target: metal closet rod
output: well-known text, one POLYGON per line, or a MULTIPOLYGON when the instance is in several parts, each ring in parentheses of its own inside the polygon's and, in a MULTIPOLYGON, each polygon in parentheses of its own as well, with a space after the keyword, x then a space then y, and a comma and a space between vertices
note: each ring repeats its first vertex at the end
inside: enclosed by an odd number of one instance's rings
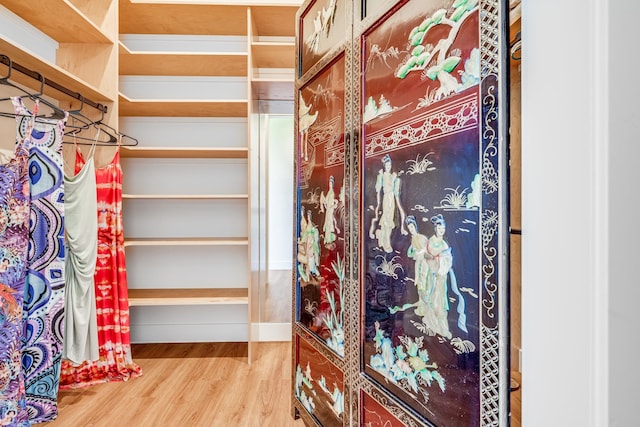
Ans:
POLYGON ((31 70, 9 59, 9 57, 5 55, 0 55, 0 62, 14 70, 15 70, 29 77, 39 81, 43 81, 44 84, 56 90, 82 102, 100 111, 105 115, 107 112, 107 106, 83 97, 83 95, 77 92, 73 91, 62 85, 43 76, 39 73, 31 70))

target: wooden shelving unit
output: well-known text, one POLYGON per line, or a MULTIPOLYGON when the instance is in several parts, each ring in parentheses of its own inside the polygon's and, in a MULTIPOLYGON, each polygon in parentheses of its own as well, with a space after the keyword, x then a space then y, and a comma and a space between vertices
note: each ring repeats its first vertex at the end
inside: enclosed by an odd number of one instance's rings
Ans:
MULTIPOLYGON (((42 74, 47 78, 72 90, 80 93, 84 96, 95 101, 112 102, 116 99, 114 95, 98 88, 59 66, 51 63, 45 59, 23 47, 15 45, 0 34, 0 53, 7 55, 15 62, 23 66, 32 70, 36 70, 42 74)), ((15 72, 11 76, 12 80, 25 85, 35 90, 39 90, 39 83, 35 80, 15 72)), ((66 95, 45 86, 45 94, 52 96, 55 99, 70 99, 66 95)))
MULTIPOLYGON (((257 296, 252 286, 251 255, 255 237, 251 235, 252 225, 251 143, 252 101, 257 98, 254 89, 261 88, 261 94, 286 93, 286 99, 293 99, 293 73, 295 53, 295 14, 298 6, 269 6, 205 4, 178 4, 174 2, 120 0, 120 34, 131 35, 130 40, 138 36, 150 49, 138 50, 119 44, 119 68, 121 76, 167 76, 246 77, 247 99, 228 100, 172 99, 138 99, 121 92, 119 96, 120 116, 165 117, 204 118, 247 118, 247 141, 245 146, 236 147, 238 141, 228 148, 214 135, 202 137, 211 139, 212 147, 171 146, 153 146, 153 142, 121 149, 121 156, 127 160, 163 164, 179 165, 183 162, 219 162, 237 167, 246 167, 246 176, 235 176, 242 184, 247 180, 247 192, 235 190, 196 194, 184 194, 156 192, 129 194, 123 196, 131 206, 149 199, 177 210, 190 200, 212 200, 223 205, 222 209, 235 209, 246 205, 248 221, 246 237, 228 238, 126 238, 125 245, 135 251, 187 246, 210 247, 246 247, 247 284, 240 289, 230 289, 223 284, 202 289, 167 289, 163 286, 154 286, 161 289, 142 289, 144 283, 131 283, 130 300, 133 306, 244 304, 248 312, 248 330, 249 354, 254 338, 251 323, 258 320, 253 314, 259 304, 252 304, 252 298, 257 296), (184 36, 196 38, 200 36, 224 40, 227 35, 235 43, 240 36, 247 39, 234 52, 162 51, 152 44, 155 36, 167 40, 184 40, 184 36), (271 73, 268 77, 260 76, 258 69, 278 69, 280 73, 271 73), (292 71, 283 74, 282 69, 292 71)), ((220 181, 231 179, 226 175, 220 175, 220 181)))
MULTIPOLYGON (((2 5, 59 44, 53 62, 35 53, 37 46, 29 46, 30 41, 17 40, 0 27, 0 52, 10 57, 12 61, 41 74, 48 80, 80 94, 85 98, 105 105, 108 111, 103 121, 113 127, 118 127, 117 99, 118 87, 117 64, 118 6, 116 0, 5 0, 2 5)), ((64 108, 77 107, 80 102, 45 85, 45 94, 60 102, 64 108)), ((39 82, 15 72, 11 75, 12 80, 35 90, 39 90, 39 82)), ((102 157, 102 153, 110 150, 98 150, 97 158, 102 157)), ((107 159, 113 154, 106 154, 107 159)))
POLYGON ((291 22, 291 27, 285 25, 275 29, 260 9, 253 7, 251 11, 252 21, 248 36, 250 40, 251 62, 250 79, 253 99, 268 100, 293 100, 294 95, 295 41, 295 8, 287 8, 279 11, 279 16, 274 16, 270 19, 280 19, 280 22, 291 22))

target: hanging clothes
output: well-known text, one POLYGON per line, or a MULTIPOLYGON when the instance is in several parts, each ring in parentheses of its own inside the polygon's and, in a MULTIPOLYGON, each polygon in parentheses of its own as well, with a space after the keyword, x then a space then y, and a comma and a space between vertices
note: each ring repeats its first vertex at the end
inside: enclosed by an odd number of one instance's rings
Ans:
MULTIPOLYGON (((97 255, 97 240, 98 230, 96 213, 97 207, 96 179, 93 159, 92 158, 73 176, 64 175, 65 193, 65 243, 66 247, 65 270, 65 321, 62 359, 67 359, 73 364, 78 365, 85 361, 99 360, 94 277, 97 255)), ((94 144, 91 148, 91 158, 95 148, 94 144)))
MULTIPOLYGON (((23 330, 23 302, 27 268, 27 256, 29 236, 29 213, 30 197, 28 175, 28 164, 29 154, 24 137, 18 136, 14 152, 0 149, 0 334, 0 425, 29 426, 25 389, 24 377, 21 367, 21 353, 23 330)), ((23 120, 29 134, 34 118, 16 115, 18 127, 23 120)))
MULTIPOLYGON (((62 148, 62 139, 68 112, 63 119, 38 117, 37 120, 19 122, 17 128, 19 137, 25 139, 29 153, 29 179, 31 196, 30 225, 27 281, 24 294, 24 331, 22 355, 22 365, 25 377, 26 398, 30 422, 35 423, 50 421, 57 417, 57 399, 63 335, 64 299, 64 194, 62 148), (35 123, 30 128, 29 123, 35 123)), ((36 100, 33 115, 24 105, 21 98, 12 98, 16 114, 37 118, 38 104, 36 100)))
MULTIPOLYGON (((67 361, 63 362, 61 374, 61 389, 85 387, 93 384, 111 381, 124 381, 142 374, 140 367, 133 362, 131 352, 129 311, 122 215, 122 173, 119 146, 112 160, 106 167, 96 168, 98 235, 98 255, 95 276, 99 352, 99 360, 95 362, 85 362, 79 366, 74 366, 67 361)), ((85 162, 81 152, 76 150, 76 171, 83 167, 85 162)))

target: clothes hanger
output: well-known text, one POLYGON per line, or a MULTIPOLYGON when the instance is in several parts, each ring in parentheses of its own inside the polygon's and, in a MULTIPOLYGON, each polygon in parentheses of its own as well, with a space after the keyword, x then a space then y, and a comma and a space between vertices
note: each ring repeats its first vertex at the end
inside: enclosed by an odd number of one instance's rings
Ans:
MULTIPOLYGON (((121 132, 104 122, 105 110, 104 108, 100 108, 101 116, 98 120, 93 120, 81 113, 84 105, 84 97, 79 93, 77 93, 77 97, 81 100, 81 106, 76 110, 70 110, 69 112, 71 117, 85 119, 90 122, 86 127, 78 127, 79 130, 84 130, 91 126, 95 127, 98 126, 102 128, 102 131, 109 135, 110 139, 107 141, 100 141, 100 142, 112 144, 116 143, 123 146, 134 146, 138 145, 138 140, 121 132), (124 144, 123 140, 131 141, 124 144)), ((71 131, 65 134, 77 133, 75 131, 71 131)))
POLYGON ((83 124, 79 126, 74 124, 65 127, 65 129, 71 128, 71 130, 65 132, 65 136, 73 136, 73 141, 63 140, 63 143, 72 143, 80 145, 113 145, 119 141, 112 133, 100 128, 99 125, 104 117, 104 109, 98 109, 101 113, 101 118, 97 120, 94 120, 82 113, 84 106, 84 98, 81 93, 76 93, 78 98, 82 102, 79 108, 75 110, 69 110, 69 115, 72 119, 77 120, 83 124), (78 134, 91 129, 98 131, 95 137, 86 137, 78 134), (108 139, 98 139, 102 132, 108 139), (77 142, 78 139, 91 142, 77 142))
POLYGON ((115 133, 119 138, 118 144, 122 146, 137 146, 139 142, 137 139, 121 132, 109 125, 100 120, 95 123, 100 126, 105 127, 115 133), (123 142, 124 140, 131 141, 127 143, 123 142))
MULTIPOLYGON (((54 119, 63 119, 66 115, 65 111, 57 106, 46 100, 43 96, 45 83, 46 81, 44 76, 39 72, 35 72, 37 75, 40 82, 40 89, 38 93, 33 94, 10 80, 13 69, 13 61, 6 55, 0 53, 0 61, 8 67, 8 71, 5 77, 0 78, 0 84, 8 86, 17 89, 24 94, 17 96, 22 99, 27 98, 42 105, 49 107, 53 111, 49 116, 41 115, 37 116, 40 117, 54 119)), ((6 97, 4 98, 0 98, 0 101, 10 100, 13 97, 6 97)), ((1 115, 6 115, 10 113, 3 113, 1 115)), ((15 114, 11 114, 12 117, 15 117, 15 114)))
MULTIPOLYGON (((43 97, 46 80, 42 74, 34 71, 40 83, 40 89, 38 93, 32 93, 20 86, 10 81, 13 70, 14 72, 13 62, 10 57, 4 54, 0 54, 0 62, 7 66, 7 72, 6 76, 0 77, 0 85, 5 85, 19 90, 23 95, 18 96, 21 98, 28 98, 35 102, 50 108, 52 112, 49 116, 39 115, 36 119, 40 118, 51 119, 63 119, 68 115, 72 120, 65 124, 66 136, 72 135, 77 139, 88 141, 92 144, 107 145, 111 145, 115 144, 127 146, 135 146, 139 144, 137 139, 123 133, 103 122, 106 109, 102 104, 97 104, 97 109, 101 112, 101 116, 98 120, 94 120, 82 113, 85 104, 85 100, 82 94, 75 92, 76 98, 81 101, 79 109, 66 111, 48 101, 43 97), (97 141, 93 138, 85 137, 77 134, 92 128, 101 131, 108 138, 97 141)), ((0 112, 0 117, 16 118, 15 112, 0 112)), ((8 97, 4 98, 0 98, 0 102, 10 100, 14 97, 8 97)), ((89 143, 78 142, 78 144, 87 144, 89 143)), ((63 142, 70 143, 70 141, 64 141, 63 142)))

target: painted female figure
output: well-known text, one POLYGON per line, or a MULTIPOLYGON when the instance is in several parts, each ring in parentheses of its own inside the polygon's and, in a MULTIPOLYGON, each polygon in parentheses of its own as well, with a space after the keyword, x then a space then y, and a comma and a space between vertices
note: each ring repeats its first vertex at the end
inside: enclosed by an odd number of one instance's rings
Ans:
POLYGON ((329 187, 326 194, 322 193, 321 195, 320 212, 324 212, 325 216, 323 230, 324 235, 323 240, 324 244, 327 246, 334 242, 337 238, 336 233, 340 232, 336 224, 335 211, 339 203, 338 199, 335 197, 334 188, 334 177, 330 175, 329 182, 329 187))
POLYGON ((390 157, 387 153, 382 159, 383 167, 378 173, 375 186, 376 192, 376 201, 375 216, 372 221, 369 234, 371 239, 376 238, 379 246, 387 253, 393 252, 393 248, 391 245, 391 234, 395 226, 395 212, 397 207, 400 214, 400 219, 401 231, 403 235, 407 234, 404 222, 405 220, 405 214, 399 199, 400 189, 400 180, 397 173, 392 171, 392 162, 390 157), (382 209, 381 215, 380 208, 382 209))
POLYGON ((307 210, 307 220, 303 223, 302 218, 300 223, 306 225, 305 229, 300 229, 300 235, 298 244, 299 250, 297 258, 299 262, 298 271, 301 277, 307 282, 311 279, 312 275, 319 275, 318 267, 320 262, 320 257, 319 234, 317 227, 313 222, 311 217, 312 213, 311 210, 307 210))
POLYGON ((416 219, 412 214, 406 217, 405 223, 411 236, 411 243, 407 251, 407 256, 415 261, 414 266, 414 284, 416 287, 418 295, 418 301, 411 304, 407 303, 400 307, 391 307, 389 311, 393 314, 399 311, 404 311, 410 308, 415 308, 415 313, 420 316, 429 318, 433 317, 430 313, 432 310, 429 300, 432 289, 428 287, 429 266, 427 262, 427 252, 428 238, 424 235, 419 233, 416 219))
POLYGON ((411 236, 411 242, 406 255, 415 260, 414 269, 414 281, 418 294, 418 301, 412 304, 405 304, 401 307, 397 306, 389 308, 392 314, 400 311, 404 311, 410 308, 415 308, 416 315, 421 316, 423 325, 433 332, 448 339, 452 338, 448 323, 449 302, 448 297, 448 279, 450 279, 451 287, 458 299, 458 327, 467 333, 464 300, 457 286, 457 282, 452 268, 453 260, 451 249, 444 239, 444 234, 446 230, 446 222, 441 214, 431 217, 431 221, 434 225, 435 234, 428 239, 418 232, 417 223, 414 216, 407 216, 406 221, 407 227, 411 236))
POLYGON ((427 263, 429 267, 428 286, 431 290, 430 300, 433 318, 423 318, 423 322, 432 330, 444 337, 451 338, 452 334, 449 329, 448 320, 449 303, 448 296, 448 278, 450 278, 451 287, 458 299, 458 327, 465 332, 467 332, 464 300, 457 286, 456 278, 452 268, 453 260, 451 248, 445 240, 446 223, 442 215, 439 214, 431 218, 435 234, 429 238, 427 246, 427 263))

